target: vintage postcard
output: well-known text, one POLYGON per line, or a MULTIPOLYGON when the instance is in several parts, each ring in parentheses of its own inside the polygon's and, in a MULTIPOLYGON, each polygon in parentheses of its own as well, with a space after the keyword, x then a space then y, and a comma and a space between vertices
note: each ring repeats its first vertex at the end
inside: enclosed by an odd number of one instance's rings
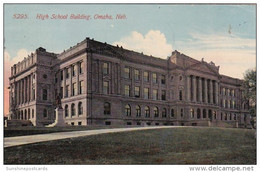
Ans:
POLYGON ((44 167, 36 165, 99 165, 105 164, 144 165, 190 165, 188 171, 227 171, 236 165, 232 171, 253 171, 256 164, 256 4, 83 4, 16 4, 7 3, 3 5, 4 73, 4 154, 3 161, 7 171, 23 168, 30 170, 45 170, 53 167, 44 167), (211 166, 202 166, 195 169, 195 165, 213 165, 211 166), (12 166, 7 165, 34 165, 36 166, 12 166))

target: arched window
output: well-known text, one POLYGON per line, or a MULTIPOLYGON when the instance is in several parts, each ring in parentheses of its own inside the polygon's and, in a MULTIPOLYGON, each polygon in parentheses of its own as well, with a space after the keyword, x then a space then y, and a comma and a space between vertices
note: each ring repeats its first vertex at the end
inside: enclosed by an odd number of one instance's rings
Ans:
POLYGON ((221 112, 221 120, 223 120, 223 114, 221 112))
POLYGON ((227 113, 225 113, 224 118, 226 121, 227 119, 227 113))
POLYGON ((28 110, 28 119, 31 119, 30 112, 30 107, 28 110))
POLYGON ((68 117, 68 105, 65 105, 65 117, 68 117))
POLYGON ((237 116, 238 115, 234 114, 234 120, 237 120, 237 116))
POLYGON ((83 113, 83 109, 82 102, 79 102, 78 105, 78 115, 82 115, 83 113))
POLYGON ((162 113, 162 118, 166 118, 167 116, 167 112, 166 108, 163 108, 162 113))
POLYGON ((193 119, 194 117, 194 109, 190 109, 190 118, 193 119))
POLYGON ((154 117, 159 117, 159 112, 158 107, 154 107, 153 111, 154 109, 154 117))
POLYGON ((208 111, 208 117, 211 121, 212 119, 212 110, 210 108, 208 111))
POLYGON ((104 115, 110 115, 111 113, 111 107, 110 103, 106 102, 104 104, 104 115))
POLYGON ((197 112, 197 119, 200 119, 201 117, 201 111, 198 107, 197 112))
POLYGON ((141 117, 141 109, 139 105, 137 105, 136 108, 136 117, 141 117))
POLYGON ((20 115, 21 113, 21 118, 23 121, 23 111, 21 111, 20 115))
POLYGON ((217 119, 217 116, 216 111, 213 111, 213 115, 214 119, 217 119))
POLYGON ((131 109, 130 105, 127 104, 125 107, 125 115, 127 116, 131 116, 131 109))
POLYGON ((148 106, 145 106, 145 117, 150 117, 150 110, 148 106))
POLYGON ((47 109, 44 109, 43 112, 43 117, 45 117, 46 118, 48 114, 47 113, 47 109))
POLYGON ((75 104, 73 102, 71 105, 71 116, 75 116, 75 104))
POLYGON ((206 113, 206 109, 203 109, 203 118, 206 118, 207 114, 206 113))
POLYGON ((34 118, 34 109, 32 109, 32 118, 34 118))
POLYGON ((230 116, 229 120, 232 120, 232 114, 229 114, 229 118, 230 116))
POLYGON ((171 109, 171 117, 174 117, 175 114, 174 109, 171 109))
POLYGON ((181 118, 183 118, 184 117, 183 110, 181 107, 181 118))

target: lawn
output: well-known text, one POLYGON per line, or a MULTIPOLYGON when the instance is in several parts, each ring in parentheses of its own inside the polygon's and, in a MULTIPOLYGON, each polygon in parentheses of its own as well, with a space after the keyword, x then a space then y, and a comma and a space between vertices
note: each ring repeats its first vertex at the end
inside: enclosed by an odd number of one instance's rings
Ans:
POLYGON ((68 139, 46 142, 14 147, 4 148, 4 164, 256 164, 256 142, 254 130, 241 129, 197 127, 184 127, 182 128, 157 129, 106 134, 68 139))

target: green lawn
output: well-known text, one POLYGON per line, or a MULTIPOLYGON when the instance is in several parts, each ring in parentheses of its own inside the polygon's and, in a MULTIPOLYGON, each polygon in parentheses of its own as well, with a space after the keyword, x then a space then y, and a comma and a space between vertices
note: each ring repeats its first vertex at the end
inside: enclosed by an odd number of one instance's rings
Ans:
POLYGON ((149 130, 137 131, 107 134, 85 137, 75 138, 27 145, 7 148, 4 148, 4 163, 7 164, 256 164, 256 142, 254 130, 240 129, 214 128, 195 128, 189 127, 185 128, 157 129, 149 130))

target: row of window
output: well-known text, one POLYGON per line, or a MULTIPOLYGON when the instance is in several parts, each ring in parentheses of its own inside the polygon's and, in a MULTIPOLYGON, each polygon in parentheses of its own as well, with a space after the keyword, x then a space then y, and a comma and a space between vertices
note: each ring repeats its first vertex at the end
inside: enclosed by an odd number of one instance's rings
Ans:
POLYGON ((227 100, 223 99, 222 101, 221 99, 221 106, 225 108, 228 108, 235 109, 237 105, 236 102, 237 101, 231 100, 227 100))
MULTIPOLYGON (((76 67, 78 67, 78 75, 83 73, 83 62, 81 61, 79 62, 78 62, 69 67, 67 67, 64 69, 65 71, 65 76, 67 80, 70 76, 70 73, 72 77, 75 77, 76 75, 76 67)), ((64 78, 63 74, 63 70, 62 69, 60 72, 60 80, 62 81, 64 78)), ((55 81, 57 84, 58 80, 58 74, 56 74, 55 77, 55 81)))
POLYGON ((220 94, 223 95, 235 97, 236 95, 235 94, 235 90, 233 89, 226 88, 222 87, 220 90, 220 94))
MULTIPOLYGON (((76 106, 73 102, 70 106, 70 110, 69 112, 69 107, 66 103, 65 107, 64 114, 65 117, 69 117, 70 114, 71 117, 76 116, 76 106)), ((79 116, 83 114, 83 107, 82 102, 79 102, 77 106, 77 115, 79 116)))
POLYGON ((34 109, 27 108, 29 109, 22 110, 17 112, 17 118, 16 116, 17 119, 26 120, 33 119, 34 117, 34 109))

